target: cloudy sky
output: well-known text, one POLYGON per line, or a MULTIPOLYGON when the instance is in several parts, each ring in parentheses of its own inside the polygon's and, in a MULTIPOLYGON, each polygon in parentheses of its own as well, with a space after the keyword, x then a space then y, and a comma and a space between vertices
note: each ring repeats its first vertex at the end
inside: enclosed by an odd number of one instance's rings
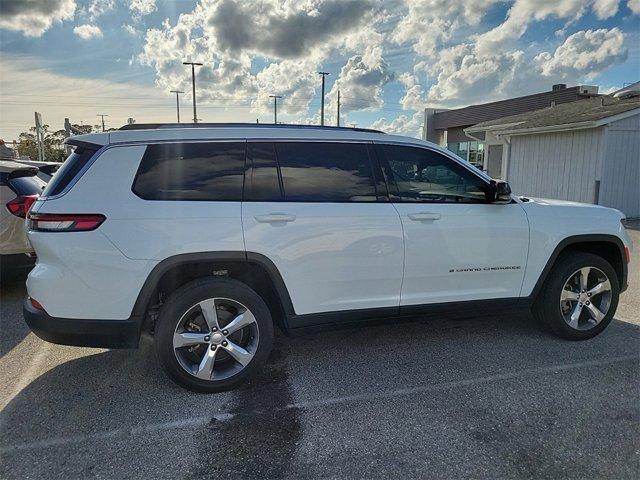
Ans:
POLYGON ((189 59, 206 64, 197 70, 198 116, 204 121, 273 121, 271 95, 279 95, 279 120, 300 123, 318 123, 321 96, 319 70, 328 71, 326 93, 327 121, 335 122, 337 90, 341 90, 341 124, 380 127, 388 131, 418 135, 424 106, 449 108, 549 90, 553 83, 594 84, 607 91, 640 80, 640 0, 320 0, 0 0, 0 137, 10 141, 33 124, 33 111, 41 112, 46 123, 58 130, 67 116, 75 123, 98 124, 97 114, 105 114, 108 127, 122 126, 130 116, 138 122, 175 121, 175 96, 168 91, 182 89, 182 119, 191 118, 190 71, 181 62, 189 59))

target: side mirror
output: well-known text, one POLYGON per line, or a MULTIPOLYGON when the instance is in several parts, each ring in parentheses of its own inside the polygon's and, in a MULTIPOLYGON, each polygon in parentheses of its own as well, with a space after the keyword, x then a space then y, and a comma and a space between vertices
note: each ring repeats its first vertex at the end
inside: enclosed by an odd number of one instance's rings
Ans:
POLYGON ((511 189, 508 183, 504 181, 498 180, 491 180, 490 185, 490 199, 491 203, 504 204, 511 203, 511 189))

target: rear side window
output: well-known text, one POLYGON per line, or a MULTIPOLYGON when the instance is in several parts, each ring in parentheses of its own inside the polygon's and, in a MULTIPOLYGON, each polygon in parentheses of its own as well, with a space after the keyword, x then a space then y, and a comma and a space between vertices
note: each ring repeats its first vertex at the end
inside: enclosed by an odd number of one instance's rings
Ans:
POLYGON ((69 156, 57 172, 50 180, 42 194, 44 196, 53 196, 62 193, 71 182, 89 161, 97 151, 98 147, 93 148, 86 146, 78 146, 69 156))
POLYGON ((47 184, 37 176, 19 176, 19 177, 8 178, 8 184, 17 195, 39 195, 43 193, 43 189, 47 184))
POLYGON ((242 197, 245 151, 245 142, 235 142, 233 143, 187 143, 157 144, 148 146, 141 161, 133 187, 133 192, 141 198, 149 200, 187 200, 210 201, 241 201, 242 197))
POLYGON ((280 168, 285 201, 294 202, 373 202, 377 200, 371 164, 365 144, 346 143, 294 142, 276 143, 277 158, 280 168))

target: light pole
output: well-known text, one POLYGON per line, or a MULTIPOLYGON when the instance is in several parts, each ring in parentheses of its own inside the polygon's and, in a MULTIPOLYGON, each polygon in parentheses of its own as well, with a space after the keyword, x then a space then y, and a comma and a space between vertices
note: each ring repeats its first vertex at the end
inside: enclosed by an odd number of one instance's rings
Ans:
POLYGON ((180 123, 180 115, 179 98, 179 94, 184 93, 184 91, 174 90, 172 90, 171 93, 175 93, 176 95, 176 99, 177 119, 177 123, 180 123))
POLYGON ((97 116, 100 116, 102 121, 102 130, 104 133, 105 129, 105 124, 104 117, 110 115, 104 114, 97 114, 97 116))
POLYGON ((274 124, 277 124, 277 100, 278 98, 282 98, 282 96, 276 95, 269 95, 269 97, 274 99, 274 124))
POLYGON ((325 86, 325 77, 331 73, 325 72, 316 72, 322 76, 322 80, 321 107, 321 126, 324 126, 324 108, 325 86))
POLYGON ((195 75, 195 66, 202 66, 204 63, 194 62, 183 62, 183 65, 191 65, 192 79, 192 84, 193 106, 193 122, 197 124, 198 120, 196 110, 196 98, 195 75))

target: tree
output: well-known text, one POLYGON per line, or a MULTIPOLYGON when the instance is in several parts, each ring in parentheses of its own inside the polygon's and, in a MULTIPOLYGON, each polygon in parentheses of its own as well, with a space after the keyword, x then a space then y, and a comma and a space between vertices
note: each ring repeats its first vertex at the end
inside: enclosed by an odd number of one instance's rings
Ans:
MULTIPOLYGON (((46 161, 63 162, 67 155, 63 144, 66 134, 65 130, 59 130, 52 132, 49 131, 49 125, 43 125, 44 135, 44 156, 46 161)), ((38 152, 35 133, 35 127, 31 127, 28 132, 24 132, 19 135, 18 154, 22 156, 27 156, 33 160, 38 160, 38 152)), ((83 133, 91 133, 94 129, 89 125, 78 125, 74 124, 72 127, 83 133)))

